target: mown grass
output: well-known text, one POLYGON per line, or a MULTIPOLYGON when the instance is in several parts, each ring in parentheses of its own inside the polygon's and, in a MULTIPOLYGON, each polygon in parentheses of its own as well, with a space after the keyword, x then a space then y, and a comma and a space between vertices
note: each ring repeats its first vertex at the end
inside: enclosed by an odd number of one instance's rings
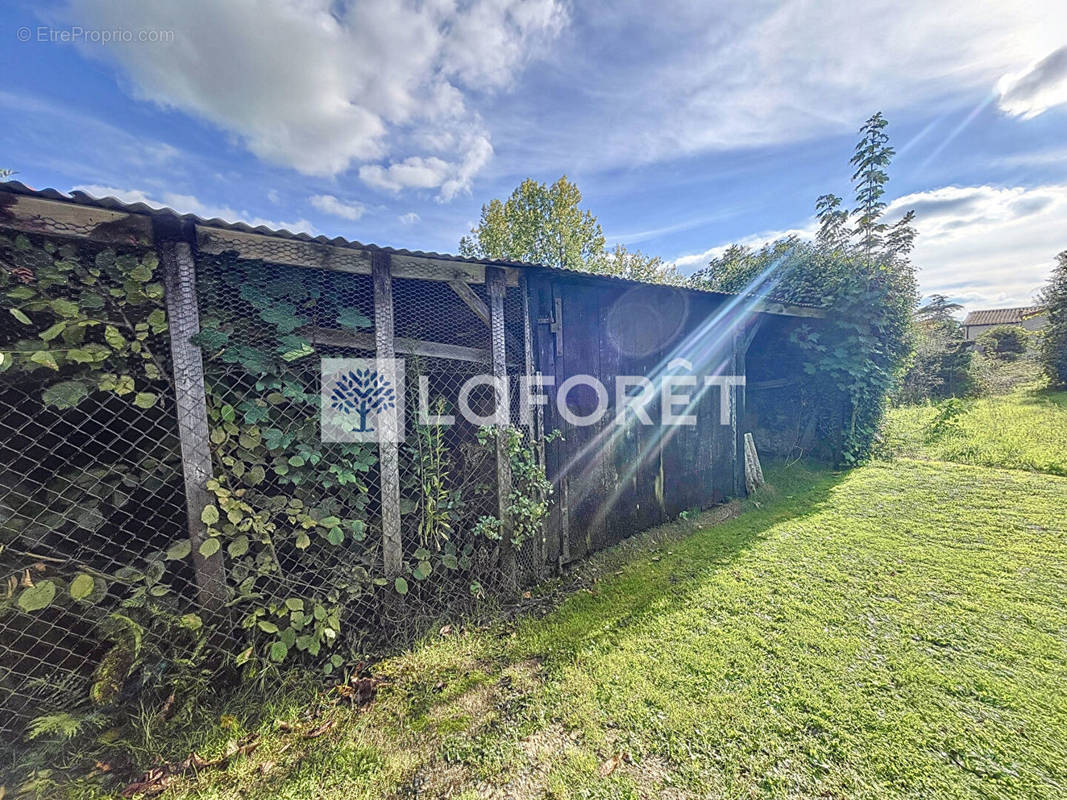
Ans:
MULTIPOLYGON (((747 513, 720 526, 662 531, 593 564, 594 581, 543 618, 433 638, 375 669, 384 680, 377 701, 362 711, 332 706, 312 721, 303 712, 316 705, 307 691, 236 700, 228 710, 238 722, 203 726, 193 739, 160 740, 160 756, 195 746, 207 757, 243 731, 240 720, 265 717, 258 750, 227 767, 180 779, 167 790, 171 798, 379 798, 384 797, 723 798, 1063 798, 1067 790, 1067 479, 1042 474, 900 459, 838 474, 802 466, 768 471, 774 488, 749 501, 747 513), (337 725, 315 740, 301 734, 331 718, 337 725), (275 720, 294 723, 296 731, 281 731, 275 720)), ((83 784, 80 796, 101 796, 83 784)))
POLYGON ((889 410, 884 433, 884 449, 890 454, 987 466, 1032 470, 1067 476, 1067 392, 1052 392, 1036 384, 1031 384, 1006 395, 948 402, 958 405, 959 413, 938 423, 939 415, 945 418, 946 403, 901 407, 889 410))

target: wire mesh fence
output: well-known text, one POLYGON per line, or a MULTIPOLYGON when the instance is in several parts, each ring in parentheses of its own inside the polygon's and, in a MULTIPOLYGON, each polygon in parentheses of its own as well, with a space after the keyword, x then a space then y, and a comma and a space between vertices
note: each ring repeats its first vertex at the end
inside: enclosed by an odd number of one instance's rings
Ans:
MULTIPOLYGON (((300 666, 329 673, 348 661, 379 653, 424 631, 448 614, 475 612, 483 601, 515 589, 506 577, 498 451, 537 463, 537 433, 517 415, 518 378, 529 361, 529 331, 521 288, 507 286, 502 303, 505 358, 511 397, 508 422, 517 430, 511 451, 501 451, 491 429, 456 412, 460 402, 489 419, 495 406, 494 385, 476 379, 492 369, 493 298, 485 285, 392 277, 393 345, 406 366, 404 440, 395 446, 396 489, 391 489, 389 447, 366 441, 324 442, 320 429, 322 358, 375 358, 377 346, 375 281, 366 271, 330 270, 237 258, 235 252, 201 253, 195 258, 196 372, 178 358, 174 297, 166 260, 149 248, 108 249, 51 237, 12 234, 0 240, 3 303, 0 441, 0 725, 5 735, 17 735, 34 718, 86 702, 104 709, 157 685, 196 656, 207 669, 253 668, 258 662, 300 666), (186 418, 199 408, 206 421, 202 442, 192 441, 186 418), (390 525, 398 510, 400 546, 390 569, 390 525), (190 379, 203 381, 199 396, 186 396, 190 379), (190 470, 198 446, 204 463, 190 470)), ((519 582, 530 583, 544 574, 544 532, 528 531, 516 553, 519 582)), ((538 485, 536 500, 545 503, 548 485, 538 485)))

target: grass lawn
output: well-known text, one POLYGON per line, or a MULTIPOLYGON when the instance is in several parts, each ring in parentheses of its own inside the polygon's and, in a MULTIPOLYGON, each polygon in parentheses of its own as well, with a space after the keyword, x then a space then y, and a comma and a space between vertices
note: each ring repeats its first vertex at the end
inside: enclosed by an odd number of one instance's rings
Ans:
POLYGON ((385 683, 376 701, 362 710, 328 705, 314 720, 300 714, 313 705, 305 693, 270 693, 256 700, 263 723, 243 723, 252 705, 247 697, 228 709, 238 720, 203 726, 192 739, 156 742, 173 756, 194 747, 209 757, 233 737, 257 729, 261 740, 255 753, 171 784, 167 797, 224 798, 538 797, 620 798, 1064 798, 1067 790, 1067 477, 902 459, 837 474, 797 466, 768 472, 773 484, 739 518, 711 528, 685 523, 593 560, 586 585, 548 615, 495 629, 451 632, 375 668, 385 683), (303 733, 332 720, 335 726, 315 739, 303 733))
POLYGON ((959 401, 960 414, 935 427, 931 427, 943 406, 921 405, 891 409, 887 418, 885 447, 892 454, 981 465, 1034 470, 1067 476, 1067 392, 1053 392, 1032 384, 1007 395, 959 401))

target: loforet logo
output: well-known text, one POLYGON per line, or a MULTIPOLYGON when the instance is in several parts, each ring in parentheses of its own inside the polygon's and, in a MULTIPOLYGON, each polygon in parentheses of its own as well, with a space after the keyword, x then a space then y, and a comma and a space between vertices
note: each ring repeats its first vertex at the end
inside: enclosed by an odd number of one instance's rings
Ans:
POLYGON ((321 410, 322 437, 324 441, 389 441, 398 442, 403 440, 403 391, 404 365, 402 359, 322 359, 321 410))

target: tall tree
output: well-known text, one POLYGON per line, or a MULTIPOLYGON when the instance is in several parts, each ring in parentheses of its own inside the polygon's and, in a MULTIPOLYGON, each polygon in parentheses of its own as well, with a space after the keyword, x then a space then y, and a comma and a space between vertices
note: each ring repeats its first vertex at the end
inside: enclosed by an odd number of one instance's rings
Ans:
POLYGON ((887 206, 883 199, 889 178, 887 170, 895 151, 888 143, 889 137, 885 130, 888 124, 881 112, 877 112, 865 122, 860 131, 862 137, 855 147, 850 163, 854 168, 852 179, 855 189, 856 207, 853 212, 856 222, 854 231, 865 259, 870 263, 875 253, 880 249, 886 225, 880 220, 887 206))
POLYGON ((916 309, 913 316, 917 322, 945 322, 953 320, 952 314, 963 309, 962 304, 950 302, 946 296, 939 294, 933 294, 927 302, 916 309))
POLYGON ((1054 386, 1067 387, 1067 250, 1059 253, 1048 282, 1041 292, 1039 299, 1046 308, 1048 316, 1048 324, 1042 333, 1041 348, 1041 359, 1044 371, 1054 386))
POLYGON ((551 186, 529 179, 524 180, 505 202, 496 199, 482 206, 479 224, 461 239, 459 250, 463 256, 533 262, 555 267, 591 271, 604 271, 606 267, 605 240, 600 224, 590 212, 581 208, 582 195, 577 186, 564 175, 551 186))

